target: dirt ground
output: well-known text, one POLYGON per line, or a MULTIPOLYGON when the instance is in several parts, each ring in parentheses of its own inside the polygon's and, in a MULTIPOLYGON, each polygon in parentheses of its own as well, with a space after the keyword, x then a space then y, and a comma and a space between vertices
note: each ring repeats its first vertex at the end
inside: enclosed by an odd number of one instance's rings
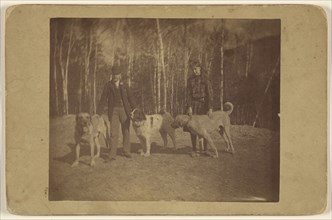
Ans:
POLYGON ((131 130, 132 158, 128 159, 119 155, 115 161, 108 163, 103 162, 107 155, 108 151, 103 143, 101 157, 96 162, 96 167, 89 167, 90 158, 88 147, 81 148, 81 161, 78 167, 70 167, 74 160, 74 133, 75 115, 71 115, 50 120, 50 160, 49 199, 54 201, 61 200, 102 201, 169 201, 173 200, 182 201, 253 201, 257 202, 270 201, 278 201, 279 197, 279 133, 264 129, 235 125, 231 127, 232 140, 236 151, 235 155, 222 152, 225 147, 225 142, 217 133, 212 135, 219 152, 219 158, 215 159, 211 157, 202 156, 197 158, 190 157, 191 148, 189 133, 184 133, 181 129, 177 129, 178 150, 173 150, 170 138, 168 148, 163 148, 160 135, 156 134, 152 139, 152 155, 148 158, 142 157, 137 153, 140 148, 139 142, 133 130, 131 130))

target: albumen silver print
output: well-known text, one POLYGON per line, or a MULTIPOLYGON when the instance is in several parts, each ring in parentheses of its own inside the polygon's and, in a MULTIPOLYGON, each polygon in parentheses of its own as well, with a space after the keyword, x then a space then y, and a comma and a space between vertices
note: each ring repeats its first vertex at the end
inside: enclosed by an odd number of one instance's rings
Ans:
POLYGON ((53 18, 50 22, 50 155, 49 200, 118 201, 186 201, 277 202, 279 198, 279 148, 280 62, 280 19, 201 19, 77 18, 53 18))

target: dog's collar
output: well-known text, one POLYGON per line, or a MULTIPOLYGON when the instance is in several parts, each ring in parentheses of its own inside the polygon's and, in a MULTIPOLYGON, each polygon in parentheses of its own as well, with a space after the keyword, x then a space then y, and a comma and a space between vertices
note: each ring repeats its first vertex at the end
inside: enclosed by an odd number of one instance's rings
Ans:
POLYGON ((78 126, 77 130, 81 133, 84 134, 89 133, 89 125, 85 125, 87 126, 78 126))
POLYGON ((144 120, 139 122, 137 121, 133 121, 133 126, 138 127, 140 127, 144 125, 146 120, 144 120))
POLYGON ((192 118, 192 116, 188 115, 189 119, 184 123, 183 122, 183 126, 187 126, 187 125, 192 118))
POLYGON ((132 114, 134 114, 137 109, 138 111, 138 108, 134 108, 131 113, 132 114))

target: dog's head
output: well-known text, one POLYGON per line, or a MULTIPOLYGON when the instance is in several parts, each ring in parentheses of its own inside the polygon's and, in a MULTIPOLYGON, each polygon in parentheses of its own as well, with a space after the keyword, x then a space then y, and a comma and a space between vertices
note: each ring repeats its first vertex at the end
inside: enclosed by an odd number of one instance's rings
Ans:
POLYGON ((91 117, 89 113, 80 113, 76 115, 76 125, 83 127, 89 126, 91 123, 91 117))
POLYGON ((136 122, 140 122, 146 120, 146 118, 145 114, 141 109, 135 108, 130 114, 130 116, 132 120, 132 121, 136 122))
POLYGON ((171 123, 172 128, 176 129, 177 128, 183 127, 187 124, 190 119, 190 116, 188 115, 180 115, 176 116, 172 124, 171 123))

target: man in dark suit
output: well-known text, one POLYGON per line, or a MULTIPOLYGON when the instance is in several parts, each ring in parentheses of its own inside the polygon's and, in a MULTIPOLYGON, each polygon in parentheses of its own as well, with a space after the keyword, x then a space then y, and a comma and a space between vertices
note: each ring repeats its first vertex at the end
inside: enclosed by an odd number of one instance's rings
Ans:
POLYGON ((111 79, 104 87, 99 104, 97 110, 97 114, 102 114, 104 106, 108 106, 108 116, 110 123, 110 128, 111 150, 109 156, 109 160, 115 160, 117 152, 119 132, 120 124, 123 137, 123 157, 131 158, 130 150, 131 151, 129 131, 130 125, 130 118, 129 116, 131 112, 136 106, 132 95, 128 87, 121 82, 121 75, 124 71, 119 66, 113 66, 112 71, 111 79))
MULTIPOLYGON (((187 109, 189 115, 203 115, 208 114, 209 116, 212 112, 212 107, 213 97, 211 84, 209 80, 205 76, 201 74, 201 66, 199 62, 195 62, 193 65, 193 75, 188 79, 187 88, 187 109)), ((191 133, 192 147, 193 151, 191 155, 194 157, 199 156, 199 152, 197 151, 196 144, 197 136, 191 133)), ((204 141, 204 150, 203 154, 209 155, 207 151, 207 143, 208 142, 204 141)), ((183 131, 188 131, 185 127, 183 131)))

